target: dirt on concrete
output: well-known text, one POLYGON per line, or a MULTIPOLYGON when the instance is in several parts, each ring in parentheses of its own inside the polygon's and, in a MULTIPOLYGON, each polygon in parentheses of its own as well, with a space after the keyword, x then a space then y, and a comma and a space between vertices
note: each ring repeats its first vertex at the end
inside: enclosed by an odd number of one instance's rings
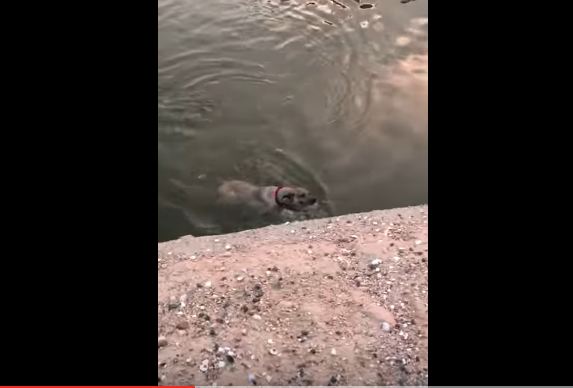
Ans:
POLYGON ((158 319, 158 384, 166 385, 428 385, 427 345, 428 245, 427 205, 278 225, 226 235, 203 237, 185 237, 175 241, 159 244, 158 255, 159 284, 158 319))

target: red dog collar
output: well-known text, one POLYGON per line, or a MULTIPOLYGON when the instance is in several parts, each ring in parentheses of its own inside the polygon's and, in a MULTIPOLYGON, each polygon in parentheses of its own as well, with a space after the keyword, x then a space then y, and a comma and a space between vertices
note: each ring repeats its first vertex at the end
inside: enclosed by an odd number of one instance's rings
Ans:
POLYGON ((278 197, 279 190, 283 188, 282 186, 277 186, 274 193, 274 198, 276 203, 279 207, 283 207, 283 205, 279 202, 278 197))

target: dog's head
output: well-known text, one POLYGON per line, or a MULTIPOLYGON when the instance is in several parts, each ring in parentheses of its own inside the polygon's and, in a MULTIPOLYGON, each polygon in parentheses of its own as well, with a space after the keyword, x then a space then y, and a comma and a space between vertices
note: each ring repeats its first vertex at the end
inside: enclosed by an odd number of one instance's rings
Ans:
POLYGON ((317 203, 317 199, 309 193, 307 189, 296 187, 281 187, 276 193, 276 202, 281 206, 287 209, 294 211, 301 211, 317 203))

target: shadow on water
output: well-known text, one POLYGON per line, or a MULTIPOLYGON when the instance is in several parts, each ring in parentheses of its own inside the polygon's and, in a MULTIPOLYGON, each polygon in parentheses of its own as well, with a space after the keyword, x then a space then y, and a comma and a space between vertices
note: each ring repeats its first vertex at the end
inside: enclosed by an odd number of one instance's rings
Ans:
POLYGON ((352 212, 419 204, 427 201, 427 0, 402 3, 398 0, 373 1, 355 0, 215 0, 208 2, 185 0, 159 0, 158 137, 159 166, 158 189, 159 240, 163 241, 187 234, 199 235, 224 233, 261 226, 266 222, 241 211, 231 212, 216 205, 216 189, 222 180, 239 179, 262 185, 295 185, 307 188, 321 199, 320 209, 312 218, 352 212))

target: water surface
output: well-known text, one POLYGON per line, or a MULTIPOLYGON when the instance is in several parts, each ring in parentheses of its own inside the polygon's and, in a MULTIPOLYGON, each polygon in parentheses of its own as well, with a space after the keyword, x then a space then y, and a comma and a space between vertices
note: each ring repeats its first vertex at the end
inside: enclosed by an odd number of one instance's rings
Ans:
POLYGON ((338 214, 419 204, 427 202, 427 107, 428 35, 427 0, 418 0, 403 5, 399 0, 370 1, 340 0, 305 1, 299 0, 159 0, 158 107, 159 196, 158 200, 159 242, 188 234, 198 235, 222 233, 259 226, 227 212, 216 204, 216 187, 224 179, 242 179, 258 184, 301 184, 317 193, 324 202, 324 214, 338 214))

